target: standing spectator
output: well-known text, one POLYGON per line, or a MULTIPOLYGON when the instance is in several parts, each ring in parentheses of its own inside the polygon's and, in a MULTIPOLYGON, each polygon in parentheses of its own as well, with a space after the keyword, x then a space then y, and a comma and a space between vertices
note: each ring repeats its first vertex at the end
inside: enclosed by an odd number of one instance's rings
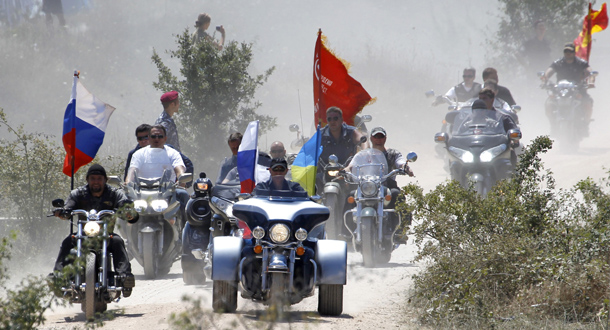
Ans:
POLYGON ((42 0, 42 11, 45 13, 47 25, 52 26, 53 22, 52 14, 57 16, 60 26, 65 26, 66 24, 64 17, 62 4, 61 0, 42 0))
POLYGON ((209 27, 211 23, 211 19, 210 15, 206 13, 201 13, 203 14, 199 14, 197 21, 195 22, 195 26, 197 29, 193 34, 192 38, 194 43, 198 43, 205 40, 212 43, 218 50, 222 50, 225 40, 225 28, 221 25, 216 27, 216 30, 221 33, 221 38, 219 43, 213 37, 209 35, 206 31, 209 27))
POLYGON ((177 129, 176 125, 173 119, 173 115, 179 111, 180 104, 179 101, 179 96, 178 92, 174 91, 170 91, 163 94, 160 99, 163 106, 164 110, 156 120, 155 125, 162 125, 165 129, 167 133, 167 144, 170 144, 175 150, 181 151, 177 129))
POLYGON ((546 68, 549 62, 551 62, 551 49, 549 41, 545 38, 546 26, 542 20, 537 20, 533 25, 535 32, 535 36, 532 38, 524 42, 519 53, 519 58, 521 62, 526 68, 529 74, 534 75, 538 72, 546 68))

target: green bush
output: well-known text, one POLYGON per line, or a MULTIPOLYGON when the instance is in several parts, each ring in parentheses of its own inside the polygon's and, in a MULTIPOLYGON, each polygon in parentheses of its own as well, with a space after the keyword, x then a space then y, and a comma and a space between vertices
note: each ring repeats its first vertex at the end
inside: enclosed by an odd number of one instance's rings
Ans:
POLYGON ((547 151, 553 145, 548 137, 539 137, 527 148, 522 156, 513 179, 500 182, 484 199, 472 189, 464 189, 455 181, 445 183, 426 194, 422 188, 412 184, 403 188, 407 203, 399 206, 403 211, 412 211, 414 220, 418 225, 413 228, 416 243, 420 249, 415 260, 425 262, 426 268, 414 277, 413 302, 421 311, 422 320, 438 324, 450 320, 458 324, 476 320, 486 325, 519 316, 575 321, 591 321, 607 316, 610 248, 610 228, 608 224, 610 196, 604 190, 609 184, 608 179, 598 184, 589 179, 581 181, 572 189, 556 191, 551 171, 545 170, 538 155, 547 151))

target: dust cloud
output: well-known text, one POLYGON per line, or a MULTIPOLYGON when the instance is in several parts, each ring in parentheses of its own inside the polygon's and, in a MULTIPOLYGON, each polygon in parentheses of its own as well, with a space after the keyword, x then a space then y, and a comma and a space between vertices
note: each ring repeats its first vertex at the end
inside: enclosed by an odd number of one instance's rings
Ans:
MULTIPOLYGON (((278 116, 278 127, 260 139, 263 149, 276 139, 288 144, 296 136, 288 131, 288 125, 303 121, 306 133, 310 133, 313 116, 312 73, 315 40, 320 27, 338 56, 352 63, 351 73, 378 101, 362 111, 374 117, 369 127, 384 126, 389 132, 388 145, 405 153, 414 149, 421 156, 413 168, 419 182, 428 190, 448 178, 435 154, 433 138, 446 111, 443 107, 431 107, 423 92, 430 89, 442 93, 459 82, 463 67, 472 66, 477 69, 477 81, 481 82, 481 72, 486 67, 487 39, 493 37, 499 14, 497 1, 472 0, 467 3, 444 0, 435 1, 385 0, 318 1, 244 0, 229 1, 107 0, 89 2, 91 7, 66 12, 67 29, 48 27, 41 16, 11 30, 1 26, 0 55, 0 104, 13 124, 23 123, 26 129, 55 135, 54 140, 60 144, 63 114, 69 98, 73 69, 81 70, 82 83, 96 96, 117 108, 110 121, 101 155, 124 156, 135 146, 133 131, 142 122, 152 123, 162 110, 159 99, 162 92, 155 90, 151 83, 157 79, 157 70, 150 59, 154 48, 174 72, 178 73, 179 63, 165 54, 165 50, 175 48, 175 36, 188 28, 191 32, 198 13, 207 12, 212 18, 210 33, 216 25, 224 25, 228 40, 254 42, 254 60, 250 73, 259 74, 273 65, 277 69, 256 96, 263 104, 260 113, 278 116)), ((593 69, 600 71, 596 89, 589 92, 595 101, 591 136, 584 140, 579 151, 566 154, 552 150, 546 157, 547 165, 557 173, 558 185, 567 187, 588 176, 599 178, 605 176, 604 164, 610 153, 607 143, 610 133, 605 127, 610 86, 610 31, 595 34, 591 61, 593 69)), ((512 68, 499 68, 500 84, 510 88, 517 102, 523 107, 520 118, 525 144, 538 135, 550 133, 543 110, 545 91, 538 89, 538 82, 509 74, 512 68)), ((562 56, 560 49, 553 49, 553 58, 562 56)), ((219 136, 219 141, 202 141, 202 143, 224 143, 225 139, 219 136)), ((77 1, 64 0, 64 8, 77 1)), ((197 169, 215 173, 215 168, 197 169)), ((0 137, 6 137, 6 132, 0 131, 0 137)))

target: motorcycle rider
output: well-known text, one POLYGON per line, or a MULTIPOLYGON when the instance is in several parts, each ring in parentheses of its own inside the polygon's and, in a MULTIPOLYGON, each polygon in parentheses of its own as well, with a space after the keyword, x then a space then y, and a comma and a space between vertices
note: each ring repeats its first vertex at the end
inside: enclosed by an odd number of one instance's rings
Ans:
POLYGON ((221 164, 219 171, 218 177, 215 184, 221 184, 227 175, 232 169, 237 167, 237 155, 243 136, 240 132, 235 132, 229 135, 227 142, 229 147, 232 153, 232 157, 226 157, 221 164))
MULTIPOLYGON (((484 89, 489 89, 494 94, 492 106, 497 110, 511 117, 515 123, 519 123, 517 114, 513 111, 509 103, 502 99, 497 96, 499 92, 499 87, 494 79, 489 79, 484 82, 484 89)), ((479 92, 479 99, 481 99, 481 95, 479 92)))
MULTIPOLYGON (((595 77, 591 75, 591 69, 587 61, 575 56, 575 45, 572 43, 566 43, 563 50, 564 56, 553 62, 550 66, 540 78, 545 84, 557 72, 557 81, 564 80, 579 84, 585 80, 588 88, 595 88, 595 77)), ((593 101, 587 92, 586 88, 581 88, 582 102, 582 109, 584 113, 583 128, 586 137, 588 136, 589 122, 591 121, 593 101)), ((551 124, 552 131, 556 123, 553 115, 553 111, 556 105, 552 97, 549 97, 545 105, 546 114, 551 124)))
MULTIPOLYGON (((465 102, 477 96, 478 93, 482 88, 481 84, 474 82, 476 74, 476 69, 470 67, 463 70, 463 82, 462 82, 448 90, 445 96, 451 100, 455 102, 465 102)), ((431 105, 435 106, 443 102, 441 98, 437 98, 431 105)))
MULTIPOLYGON (((516 104, 511 93, 509 89, 503 86, 497 85, 496 99, 501 99, 507 103, 508 103, 509 107, 516 104)), ((498 74, 496 68, 489 67, 483 70, 482 77, 484 82, 490 79, 494 81, 498 84, 499 82, 498 74)))
MULTIPOLYGON (((134 182, 136 178, 136 172, 138 177, 154 178, 161 177, 165 169, 173 169, 171 180, 175 180, 185 173, 186 169, 179 152, 175 149, 165 146, 167 138, 165 127, 161 125, 156 125, 151 127, 149 138, 150 138, 150 145, 142 148, 134 153, 131 160, 126 182, 134 182)), ((185 189, 175 189, 176 196, 180 203, 181 219, 180 228, 184 228, 185 215, 184 210, 190 196, 185 189)), ((181 183, 180 187, 184 188, 185 184, 181 183)))
MULTIPOLYGON (((54 210, 54 216, 64 219, 69 219, 71 210, 78 209, 83 209, 88 211, 94 209, 98 211, 103 210, 118 210, 117 215, 125 219, 131 224, 136 223, 140 215, 132 209, 133 203, 125 195, 121 189, 114 188, 107 184, 107 176, 104 167, 98 164, 94 164, 88 170, 86 176, 87 184, 72 191, 69 196, 63 208, 54 210)), ((112 233, 113 225, 109 226, 109 234, 113 234, 108 238, 108 250, 112 255, 114 269, 118 274, 121 282, 119 286, 126 288, 123 292, 123 296, 127 297, 131 295, 131 290, 135 285, 135 280, 123 240, 117 233, 112 233)), ((76 245, 76 241, 71 234, 64 239, 55 263, 53 276, 57 277, 64 267, 73 261, 68 257, 71 251, 76 245)))
MULTIPOLYGON (((150 144, 150 140, 149 136, 150 134, 150 130, 152 126, 148 124, 140 124, 136 129, 135 133, 137 141, 137 144, 135 148, 129 152, 125 166, 124 175, 124 180, 126 180, 129 168, 133 154, 142 147, 146 147, 150 144)), ((192 161, 186 156, 183 153, 179 152, 182 159, 185 165, 187 173, 194 173, 194 169, 192 161)), ((187 189, 192 183, 190 182, 186 184, 187 189)), ((166 144, 166 146, 175 149, 170 144, 166 144)))
MULTIPOLYGON (((342 110, 337 107, 333 106, 328 108, 326 112, 327 118, 327 125, 320 130, 321 138, 321 144, 323 148, 320 158, 325 164, 328 160, 328 157, 333 154, 337 156, 339 164, 345 164, 350 157, 356 154, 358 145, 364 150, 369 146, 368 141, 361 142, 361 139, 364 135, 353 126, 348 125, 344 123, 342 110)), ((321 171, 323 167, 318 167, 321 171)))
POLYGON ((286 180, 285 176, 288 171, 288 167, 287 162, 284 158, 275 158, 271 160, 271 163, 268 169, 270 173, 270 179, 267 181, 258 183, 254 189, 253 194, 256 195, 256 192, 262 190, 268 191, 283 190, 288 190, 294 192, 304 192, 305 190, 301 187, 299 183, 287 180, 286 180))
MULTIPOLYGON (((384 153, 388 166, 388 173, 393 170, 400 168, 404 169, 407 174, 413 178, 414 174, 407 165, 407 159, 398 150, 390 148, 385 149, 385 145, 387 138, 386 130, 382 127, 374 127, 371 132, 371 139, 372 147, 384 153)), ((391 193, 391 200, 386 208, 391 209, 395 209, 395 204, 400 192, 398 185, 394 177, 387 179, 385 183, 386 188, 390 189, 391 193)), ((390 217, 391 225, 389 229, 394 230, 398 224, 398 220, 395 214, 391 212, 390 217)), ((400 237, 395 237, 394 241, 400 240, 400 237)))

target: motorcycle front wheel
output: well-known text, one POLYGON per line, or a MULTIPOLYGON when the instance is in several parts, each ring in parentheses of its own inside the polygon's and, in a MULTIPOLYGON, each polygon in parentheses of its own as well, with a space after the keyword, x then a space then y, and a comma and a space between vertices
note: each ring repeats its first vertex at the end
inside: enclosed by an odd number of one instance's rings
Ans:
POLYGON ((365 217, 361 219, 361 251, 363 258, 363 262, 365 267, 370 268, 375 266, 375 250, 376 232, 374 224, 375 223, 374 218, 369 217, 365 217))
POLYGON ((339 235, 341 232, 339 224, 342 223, 342 219, 338 219, 336 210, 338 201, 337 199, 337 195, 333 194, 327 194, 325 197, 325 204, 329 209, 330 216, 325 225, 326 235, 326 239, 340 239, 339 235))
POLYGON ((142 245, 143 251, 142 250, 144 264, 143 266, 146 279, 154 279, 157 277, 158 267, 158 261, 157 254, 158 248, 156 240, 156 236, 154 232, 144 233, 142 237, 143 241, 142 245))
POLYGON ((270 314, 277 319, 279 319, 283 316, 284 308, 288 303, 287 297, 288 287, 288 279, 287 274, 281 273, 271 273, 271 285, 269 295, 270 306, 269 309, 270 314))
POLYGON ((95 253, 91 252, 86 255, 85 283, 85 295, 84 310, 87 321, 93 319, 95 315, 95 295, 96 261, 96 257, 95 253))

